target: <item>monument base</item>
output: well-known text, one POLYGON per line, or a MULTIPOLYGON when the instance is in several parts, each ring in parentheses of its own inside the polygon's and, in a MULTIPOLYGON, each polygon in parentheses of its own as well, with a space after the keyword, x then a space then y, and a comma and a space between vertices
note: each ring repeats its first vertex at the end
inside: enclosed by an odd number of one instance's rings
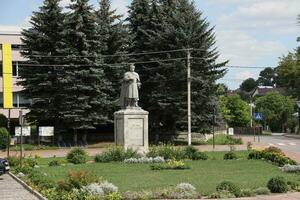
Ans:
POLYGON ((149 148, 148 141, 148 112, 138 107, 134 107, 132 108, 128 108, 118 111, 114 113, 114 133, 116 146, 117 145, 123 146, 126 149, 130 148, 136 150, 141 153, 145 153, 148 152, 148 146, 149 148))

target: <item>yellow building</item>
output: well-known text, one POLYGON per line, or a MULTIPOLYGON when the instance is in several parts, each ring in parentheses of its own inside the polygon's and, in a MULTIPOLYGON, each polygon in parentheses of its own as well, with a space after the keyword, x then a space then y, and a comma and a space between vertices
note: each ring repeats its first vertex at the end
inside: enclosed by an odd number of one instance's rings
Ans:
POLYGON ((24 114, 28 113, 30 111, 29 110, 25 108, 28 106, 29 102, 28 100, 24 99, 20 93, 23 89, 23 87, 17 85, 17 84, 19 77, 19 65, 18 67, 19 62, 25 61, 25 59, 21 56, 20 51, 22 47, 21 38, 21 34, 19 33, 1 33, 0 31, 0 113, 1 113, 8 117, 8 111, 7 109, 3 109, 3 73, 2 75, 3 69, 2 70, 3 61, 2 44, 11 44, 12 50, 12 81, 13 103, 13 107, 11 110, 11 118, 18 118, 20 108, 21 110, 22 108, 24 114))

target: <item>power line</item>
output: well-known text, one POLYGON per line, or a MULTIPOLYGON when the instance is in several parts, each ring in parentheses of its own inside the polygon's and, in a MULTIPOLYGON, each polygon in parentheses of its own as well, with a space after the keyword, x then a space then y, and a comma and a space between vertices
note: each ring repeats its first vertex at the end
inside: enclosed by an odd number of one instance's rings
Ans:
POLYGON ((49 58, 93 58, 97 57, 102 58, 112 57, 116 57, 125 56, 123 57, 132 56, 147 55, 160 54, 178 52, 185 52, 189 50, 192 51, 206 51, 210 49, 202 49, 198 48, 196 49, 190 48, 192 49, 178 49, 174 50, 156 51, 150 52, 132 53, 127 54, 123 53, 119 53, 108 55, 104 55, 94 56, 90 55, 84 56, 71 56, 73 55, 66 56, 44 55, 32 54, 34 55, 25 55, 26 57, 49 58))

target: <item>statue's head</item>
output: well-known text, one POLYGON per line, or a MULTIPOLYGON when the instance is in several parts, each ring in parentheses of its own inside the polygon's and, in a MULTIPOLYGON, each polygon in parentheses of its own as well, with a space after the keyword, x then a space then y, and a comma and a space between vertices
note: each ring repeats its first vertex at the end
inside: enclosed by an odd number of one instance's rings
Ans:
POLYGON ((133 72, 135 71, 135 66, 136 65, 132 64, 130 66, 130 71, 133 72))

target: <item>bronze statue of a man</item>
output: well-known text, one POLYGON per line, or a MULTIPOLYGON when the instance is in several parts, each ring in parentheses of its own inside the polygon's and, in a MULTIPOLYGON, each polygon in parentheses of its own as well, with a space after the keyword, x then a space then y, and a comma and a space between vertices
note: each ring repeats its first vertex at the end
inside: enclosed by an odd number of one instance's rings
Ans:
POLYGON ((139 95, 138 88, 140 88, 141 84, 139 76, 134 70, 135 70, 135 66, 136 65, 132 64, 130 66, 130 71, 125 73, 123 78, 122 83, 120 98, 120 105, 122 108, 133 107, 139 107, 138 105, 139 95))

